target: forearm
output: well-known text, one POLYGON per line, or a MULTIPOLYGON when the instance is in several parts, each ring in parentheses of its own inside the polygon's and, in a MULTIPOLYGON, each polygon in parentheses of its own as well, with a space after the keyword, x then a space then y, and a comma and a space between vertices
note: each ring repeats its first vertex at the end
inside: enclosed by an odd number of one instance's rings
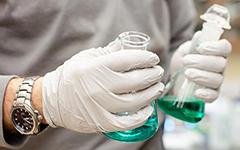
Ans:
MULTIPOLYGON (((11 119, 10 113, 14 99, 16 95, 16 91, 17 91, 19 86, 23 80, 23 78, 14 78, 10 80, 6 89, 5 92, 4 100, 3 105, 3 117, 4 127, 5 129, 13 132, 16 131, 13 126, 11 119)), ((40 78, 36 80, 33 87, 32 96, 32 106, 33 104, 34 109, 38 110, 41 115, 43 116, 42 103, 42 78, 40 78)), ((46 119, 43 119, 42 123, 46 123, 45 120, 46 119)))

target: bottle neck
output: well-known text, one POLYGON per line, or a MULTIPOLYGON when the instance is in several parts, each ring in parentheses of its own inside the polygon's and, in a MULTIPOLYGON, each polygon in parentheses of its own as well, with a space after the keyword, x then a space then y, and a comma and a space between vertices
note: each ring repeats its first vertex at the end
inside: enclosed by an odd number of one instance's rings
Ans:
POLYGON ((216 22, 207 22, 203 23, 202 31, 199 43, 207 41, 215 41, 219 40, 221 36, 224 31, 216 22))

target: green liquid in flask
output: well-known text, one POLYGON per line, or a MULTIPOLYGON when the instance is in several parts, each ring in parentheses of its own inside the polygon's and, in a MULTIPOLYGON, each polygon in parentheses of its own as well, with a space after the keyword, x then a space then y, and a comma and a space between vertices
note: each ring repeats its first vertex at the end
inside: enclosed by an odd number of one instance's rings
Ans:
POLYGON ((106 136, 110 138, 118 141, 127 142, 138 142, 146 140, 152 137, 157 131, 159 126, 158 123, 158 119, 156 107, 155 101, 152 106, 154 107, 154 111, 153 113, 145 123, 144 125, 137 128, 131 130, 123 131, 112 132, 104 133, 106 136))
POLYGON ((198 99, 195 97, 194 96, 184 101, 183 107, 182 108, 178 108, 176 105, 176 96, 165 96, 165 97, 158 99, 158 105, 161 110, 167 114, 184 121, 192 123, 196 123, 200 121, 204 116, 204 110, 205 106, 204 102, 200 99, 198 99))

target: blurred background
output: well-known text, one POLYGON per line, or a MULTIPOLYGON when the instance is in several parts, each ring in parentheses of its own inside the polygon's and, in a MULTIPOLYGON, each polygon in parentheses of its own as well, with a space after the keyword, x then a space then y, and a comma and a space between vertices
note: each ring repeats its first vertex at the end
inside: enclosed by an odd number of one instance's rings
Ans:
POLYGON ((232 28, 230 31, 226 31, 223 36, 227 39, 232 43, 233 49, 231 56, 229 58, 228 64, 225 73, 225 78, 223 84, 221 88, 221 94, 216 102, 206 105, 206 116, 200 123, 196 124, 183 123, 183 122, 170 117, 167 117, 165 124, 165 133, 163 138, 165 146, 167 150, 240 150, 240 0, 194 0, 196 8, 198 12, 197 16, 198 16, 197 20, 198 24, 196 30, 201 28, 202 22, 198 17, 205 12, 207 8, 213 4, 219 4, 223 5, 229 9, 231 17, 231 24, 232 28))

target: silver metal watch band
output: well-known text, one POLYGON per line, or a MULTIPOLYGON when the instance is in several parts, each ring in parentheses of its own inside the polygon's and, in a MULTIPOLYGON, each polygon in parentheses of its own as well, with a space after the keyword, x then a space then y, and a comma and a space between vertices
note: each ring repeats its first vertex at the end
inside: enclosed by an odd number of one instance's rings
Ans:
POLYGON ((25 103, 29 105, 30 106, 32 106, 31 101, 32 101, 31 97, 32 95, 32 91, 33 85, 35 81, 36 80, 40 77, 37 76, 33 76, 35 77, 31 77, 25 78, 22 82, 22 83, 19 87, 18 91, 16 93, 15 99, 17 103, 25 103))
POLYGON ((38 111, 33 108, 32 103, 32 92, 34 83, 39 77, 37 76, 33 76, 35 77, 29 77, 24 79, 19 87, 19 89, 17 90, 15 98, 13 104, 13 108, 16 107, 20 106, 23 107, 22 109, 26 108, 33 116, 34 120, 34 124, 33 129, 31 132, 24 132, 20 130, 20 131, 16 128, 20 133, 28 135, 34 134, 38 134, 42 129, 42 128, 40 125, 40 123, 43 117, 40 115, 38 111))

